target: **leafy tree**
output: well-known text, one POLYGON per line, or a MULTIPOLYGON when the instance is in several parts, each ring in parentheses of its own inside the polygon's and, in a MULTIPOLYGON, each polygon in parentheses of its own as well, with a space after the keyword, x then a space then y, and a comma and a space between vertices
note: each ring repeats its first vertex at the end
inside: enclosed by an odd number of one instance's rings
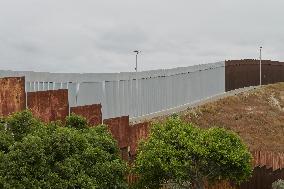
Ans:
POLYGON ((208 130, 204 130, 189 124, 183 122, 177 117, 172 117, 164 123, 157 123, 153 125, 150 136, 148 140, 140 143, 134 169, 135 173, 139 174, 140 178, 136 186, 138 188, 159 188, 161 184, 170 182, 176 184, 182 188, 204 188, 205 182, 213 183, 219 180, 230 180, 239 183, 247 179, 252 174, 251 155, 247 148, 238 136, 234 133, 221 128, 212 128, 208 130))
POLYGON ((86 118, 83 117, 75 114, 73 112, 70 117, 69 115, 66 119, 66 126, 72 128, 82 129, 86 129, 88 127, 88 123, 86 119, 86 118))
POLYGON ((41 124, 39 121, 40 120, 35 119, 30 111, 26 110, 21 112, 13 114, 13 115, 8 117, 6 123, 8 130, 12 132, 15 140, 18 141, 19 141, 29 133, 33 130, 33 128, 41 124))
POLYGON ((8 152, 9 147, 15 143, 13 142, 15 142, 13 137, 11 133, 3 129, 4 130, 0 130, 0 151, 6 153, 4 152, 8 152))
POLYGON ((121 160, 116 142, 112 137, 105 126, 99 126, 95 128, 82 127, 81 122, 79 122, 80 126, 76 125, 78 120, 76 116, 68 118, 68 124, 73 127, 64 127, 59 123, 43 124, 33 118, 30 112, 26 111, 15 114, 7 119, 8 129, 0 134, 7 134, 7 139, 0 137, 0 147, 5 146, 0 152, 0 188, 26 188, 30 189, 37 188, 67 188, 107 188, 111 189, 114 188, 121 189, 127 187, 124 177, 126 173, 126 164, 121 160))

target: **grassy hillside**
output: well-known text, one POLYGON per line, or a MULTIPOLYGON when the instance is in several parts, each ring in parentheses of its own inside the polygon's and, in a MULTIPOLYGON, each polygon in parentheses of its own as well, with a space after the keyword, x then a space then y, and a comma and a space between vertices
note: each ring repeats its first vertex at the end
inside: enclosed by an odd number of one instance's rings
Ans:
MULTIPOLYGON (((278 84, 269 85, 247 92, 242 93, 234 96, 229 97, 191 109, 179 113, 186 122, 191 122, 201 127, 206 128, 213 126, 223 127, 234 131, 239 134, 252 150, 262 150, 284 152, 284 83, 276 83, 278 84)), ((158 118, 160 121, 165 118, 158 118)))

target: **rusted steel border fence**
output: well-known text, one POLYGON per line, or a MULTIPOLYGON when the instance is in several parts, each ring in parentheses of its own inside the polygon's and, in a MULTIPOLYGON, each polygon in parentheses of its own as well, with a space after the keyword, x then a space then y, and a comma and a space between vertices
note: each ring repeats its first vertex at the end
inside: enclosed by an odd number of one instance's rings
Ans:
MULTIPOLYGON (((198 65, 181 68, 148 71, 135 73, 111 73, 107 74, 103 73, 84 74, 68 73, 61 74, 59 73, 43 73, 0 70, 0 77, 15 76, 26 76, 26 82, 25 91, 30 92, 63 89, 68 89, 69 107, 81 106, 101 103, 103 107, 102 112, 103 119, 129 115, 130 118, 138 118, 142 116, 150 115, 182 106, 188 104, 193 104, 228 91, 240 88, 259 85, 259 60, 245 59, 247 60, 232 60, 210 64, 198 65)), ((263 84, 269 84, 284 81, 284 63, 276 61, 262 60, 262 80, 263 84)))
POLYGON ((255 167, 262 167, 266 166, 267 169, 270 169, 270 167, 273 171, 281 169, 284 169, 284 153, 277 152, 273 152, 265 151, 267 152, 260 151, 257 151, 253 152, 253 163, 255 167))
POLYGON ((25 78, 23 77, 16 77, 10 78, 0 78, 0 116, 7 116, 12 113, 24 110, 26 105, 25 83, 25 78))
MULTIPOLYGON (((259 85, 260 81, 260 67, 259 65, 260 61, 255 59, 246 59, 242 60, 231 60, 225 61, 225 90, 228 91, 240 88, 259 85)), ((262 83, 263 85, 267 84, 271 84, 279 82, 284 82, 284 62, 275 61, 267 60, 263 60, 262 63, 262 83)))

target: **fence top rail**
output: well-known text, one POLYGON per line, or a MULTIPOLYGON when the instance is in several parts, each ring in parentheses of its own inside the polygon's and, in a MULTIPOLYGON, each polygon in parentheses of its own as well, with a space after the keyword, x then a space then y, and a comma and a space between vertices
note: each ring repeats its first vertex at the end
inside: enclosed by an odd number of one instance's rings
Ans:
POLYGON ((169 76, 189 73, 212 69, 220 68, 225 66, 225 62, 223 61, 221 62, 211 63, 207 64, 203 64, 185 67, 181 67, 170 69, 163 69, 146 71, 138 72, 131 72, 109 73, 53 73, 45 72, 23 71, 0 70, 0 77, 11 77, 24 76, 26 77, 26 81, 31 82, 35 81, 58 82, 75 82, 79 83, 86 82, 94 82, 113 81, 126 80, 141 79, 161 77, 165 77, 169 76))

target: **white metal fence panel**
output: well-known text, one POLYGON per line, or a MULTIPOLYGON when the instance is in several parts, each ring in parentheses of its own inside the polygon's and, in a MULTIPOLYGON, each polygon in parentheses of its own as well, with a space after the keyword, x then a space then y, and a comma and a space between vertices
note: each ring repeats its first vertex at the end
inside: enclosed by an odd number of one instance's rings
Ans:
POLYGON ((215 95, 220 94, 225 92, 225 62, 218 63, 192 66, 183 68, 177 68, 166 70, 157 70, 145 72, 131 73, 97 74, 63 74, 47 73, 25 72, 0 71, 0 77, 15 76, 26 76, 26 92, 63 89, 68 89, 69 103, 71 107, 78 106, 101 103, 103 108, 103 118, 110 118, 124 115, 128 115, 132 118, 141 116, 161 111, 187 104, 196 102, 215 95))

